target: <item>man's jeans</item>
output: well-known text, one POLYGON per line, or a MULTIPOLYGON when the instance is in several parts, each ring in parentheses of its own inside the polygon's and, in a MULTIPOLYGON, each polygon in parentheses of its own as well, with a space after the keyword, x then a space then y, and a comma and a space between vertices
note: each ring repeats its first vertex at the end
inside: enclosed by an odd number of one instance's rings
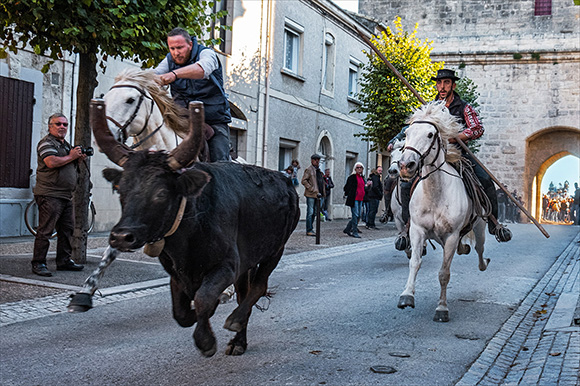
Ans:
POLYGON ((316 204, 316 198, 306 197, 307 208, 306 219, 306 233, 313 232, 313 224, 314 212, 316 204))
POLYGON ((369 210, 368 212, 366 226, 369 227, 375 227, 375 221, 380 201, 381 200, 372 198, 370 199, 369 200, 369 210))
POLYGON ((34 251, 32 264, 46 264, 46 258, 50 243, 50 238, 54 229, 57 231, 57 248, 56 259, 57 265, 63 265, 71 259, 72 251, 71 240, 74 228, 74 209, 72 200, 69 200, 45 196, 35 196, 39 212, 39 224, 34 244, 34 251))
POLYGON ((229 128, 227 124, 215 124, 210 126, 214 129, 214 134, 208 142, 210 157, 211 162, 224 161, 230 161, 230 147, 229 128))
POLYGON ((362 201, 355 201, 354 205, 351 209, 351 215, 352 217, 350 221, 349 221, 345 230, 350 233, 350 232, 354 235, 358 235, 358 228, 357 226, 362 207, 362 201))

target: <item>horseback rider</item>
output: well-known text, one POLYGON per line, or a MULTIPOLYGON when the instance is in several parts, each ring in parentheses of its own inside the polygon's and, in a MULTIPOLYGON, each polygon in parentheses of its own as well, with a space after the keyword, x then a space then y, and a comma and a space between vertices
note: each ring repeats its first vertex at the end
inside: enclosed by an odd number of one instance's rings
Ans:
MULTIPOLYGON (((464 142, 476 139, 483 135, 484 129, 476 112, 473 107, 463 100, 455 90, 456 82, 460 78, 455 75, 455 71, 448 69, 443 69, 437 71, 437 76, 430 78, 435 81, 438 93, 434 100, 444 101, 449 113, 458 118, 465 128, 457 137, 464 142)), ((497 222, 498 214, 498 204, 496 190, 492 179, 479 164, 475 162, 469 154, 463 151, 461 155, 471 161, 474 172, 491 204, 491 215, 488 221, 488 230, 490 234, 494 235, 499 242, 508 242, 512 236, 511 231, 497 222)), ((411 190, 414 180, 401 183, 401 202, 403 209, 402 213, 403 221, 408 225, 409 219, 409 205, 411 190)), ((405 250, 408 245, 408 234, 400 234, 395 242, 396 250, 405 250)), ((391 151, 396 140, 404 139, 407 125, 388 144, 387 150, 391 151)), ((450 138, 449 143, 456 143, 455 138, 450 138)))
POLYGON ((222 66, 214 50, 198 43, 195 37, 191 37, 187 31, 182 28, 175 28, 167 34, 167 44, 170 51, 155 70, 160 84, 165 85, 170 84, 172 97, 182 107, 187 108, 190 101, 200 101, 204 103, 205 115, 205 121, 212 128, 214 133, 208 141, 210 157, 211 162, 222 161, 228 161, 230 151, 229 124, 231 120, 230 106, 224 90, 222 66))

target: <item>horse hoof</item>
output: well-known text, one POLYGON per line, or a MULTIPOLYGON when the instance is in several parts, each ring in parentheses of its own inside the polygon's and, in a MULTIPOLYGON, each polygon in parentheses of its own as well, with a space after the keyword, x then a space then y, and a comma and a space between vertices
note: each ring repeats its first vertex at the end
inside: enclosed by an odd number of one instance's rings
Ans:
POLYGON ((68 306, 67 305, 68 312, 75 313, 85 312, 92 308, 92 295, 85 293, 78 293, 73 295, 70 302, 68 306))
POLYGON ((479 267, 480 271, 485 271, 487 268, 489 264, 490 260, 489 258, 485 259, 484 258, 484 263, 483 265, 479 267))
POLYGON ((457 250, 458 255, 467 255, 471 252, 471 248, 470 245, 466 244, 460 244, 457 250))
POLYGON ((398 307, 399 308, 403 309, 409 306, 412 308, 415 308, 414 299, 415 298, 411 295, 402 295, 399 300, 398 307))
POLYGON ((436 311, 435 315, 433 319, 434 321, 439 322, 448 322, 449 320, 449 315, 448 311, 436 311))

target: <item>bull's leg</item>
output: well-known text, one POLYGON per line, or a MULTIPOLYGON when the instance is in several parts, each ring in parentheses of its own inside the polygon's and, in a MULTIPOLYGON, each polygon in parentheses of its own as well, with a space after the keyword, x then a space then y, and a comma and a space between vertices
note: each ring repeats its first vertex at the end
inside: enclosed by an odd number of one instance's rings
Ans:
MULTIPOLYGON (((230 340, 226 349, 225 354, 228 355, 242 355, 246 351, 247 347, 247 327, 244 327, 243 329, 237 332, 234 338, 230 340)), ((242 303, 247 297, 250 286, 250 270, 241 275, 238 279, 235 284, 238 305, 242 303)))
POLYGON ((398 308, 415 307, 414 300, 416 277, 421 266, 423 246, 425 241, 425 236, 422 230, 417 229, 417 226, 410 226, 411 252, 411 257, 409 261, 409 274, 406 286, 399 299, 398 308))
POLYGON ((439 272, 439 279, 441 291, 439 301, 434 318, 434 321, 441 322, 449 322, 449 312, 447 304, 446 290, 450 279, 450 266, 459 242, 459 232, 457 232, 446 239, 445 239, 442 265, 439 272))
POLYGON ((227 267, 221 267, 205 275, 201 285, 195 294, 194 303, 195 311, 197 315, 197 324, 194 331, 193 337, 196 345, 203 355, 209 357, 214 355, 217 349, 217 345, 214 333, 211 328, 210 319, 214 313, 219 303, 219 296, 234 280, 235 275, 234 270, 227 267))
POLYGON ((197 322, 197 317, 195 309, 192 309, 191 304, 192 299, 185 293, 181 285, 175 277, 171 277, 170 284, 172 299, 173 317, 181 327, 190 327, 197 322))
POLYGON ((261 297, 267 294, 268 278, 277 265, 283 253, 283 246, 275 255, 259 264, 259 266, 253 278, 251 278, 248 294, 239 305, 228 317, 223 327, 231 331, 240 332, 246 328, 251 311, 252 308, 261 297))
POLYGON ((475 224, 473 229, 475 236, 476 245, 475 246, 476 252, 478 253, 479 263, 479 271, 485 271, 491 259, 483 257, 484 250, 485 236, 485 223, 483 220, 479 219, 475 224))
POLYGON ((84 312, 89 310, 92 306, 92 296, 96 291, 103 276, 105 271, 108 267, 117 257, 121 253, 116 249, 108 246, 105 251, 101 260, 97 268, 86 280, 82 288, 78 293, 74 295, 69 304, 68 307, 69 312, 84 312))

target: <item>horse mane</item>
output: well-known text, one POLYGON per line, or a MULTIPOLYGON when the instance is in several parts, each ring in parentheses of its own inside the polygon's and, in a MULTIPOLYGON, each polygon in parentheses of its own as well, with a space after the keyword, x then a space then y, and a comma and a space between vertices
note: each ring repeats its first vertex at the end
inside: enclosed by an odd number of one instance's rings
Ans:
POLYGON ((115 83, 123 81, 133 82, 149 92, 149 93, 161 111, 164 121, 168 127, 182 137, 189 132, 188 111, 175 103, 166 90, 161 87, 157 82, 155 78, 155 74, 153 70, 137 70, 128 68, 124 70, 115 77, 115 83))
POLYGON ((449 139, 457 136, 462 131, 463 127, 458 118, 450 114, 443 101, 432 101, 416 109, 406 123, 410 125, 417 121, 426 121, 431 122, 436 125, 439 131, 443 148, 446 150, 446 161, 449 163, 454 163, 459 161, 461 157, 461 152, 457 145, 449 144, 449 139))

